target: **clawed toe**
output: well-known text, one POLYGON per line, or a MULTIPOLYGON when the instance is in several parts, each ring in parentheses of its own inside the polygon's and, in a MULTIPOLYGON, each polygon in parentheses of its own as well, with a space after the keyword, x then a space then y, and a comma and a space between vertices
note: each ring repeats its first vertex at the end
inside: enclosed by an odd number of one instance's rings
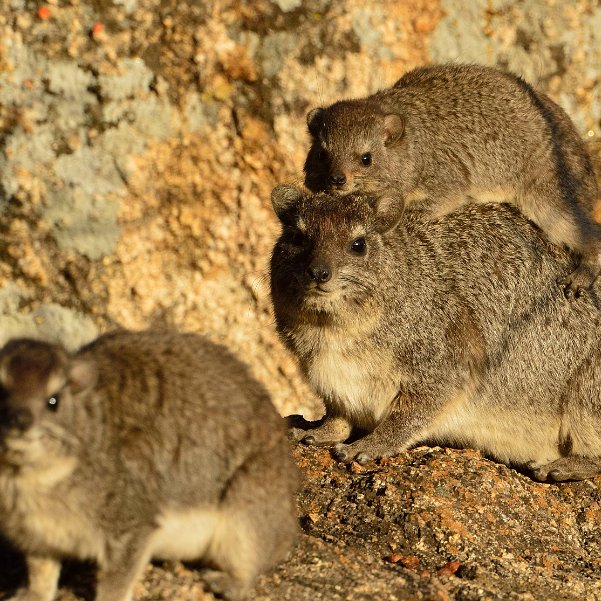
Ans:
POLYGON ((337 445, 331 449, 331 453, 334 459, 338 461, 343 462, 347 461, 349 455, 344 445, 337 445))
POLYGON ((596 264, 594 265, 584 262, 577 267, 574 271, 567 276, 558 280, 557 283, 562 290, 565 297, 570 300, 580 298, 584 296, 594 283, 598 274, 598 269, 596 264))
POLYGON ((543 482, 561 482, 581 480, 601 475, 601 459, 597 458, 591 458, 580 456, 566 456, 545 465, 538 465, 534 462, 530 462, 528 466, 533 468, 532 473, 532 477, 537 480, 543 482))
POLYGON ((355 457, 355 461, 359 464, 362 465, 366 465, 371 459, 371 458, 367 453, 361 452, 355 457))
POLYGON ((336 445, 331 452, 333 457, 340 462, 351 463, 353 460, 360 465, 365 465, 373 459, 370 454, 364 451, 355 451, 349 448, 349 446, 343 445, 336 445))
POLYGON ((202 574, 202 578, 208 590, 218 598, 230 601, 238 601, 244 598, 244 590, 237 581, 228 574, 224 572, 216 570, 204 570, 202 574))
POLYGON ((565 298, 569 300, 578 299, 582 297, 585 293, 588 287, 584 287, 581 285, 576 284, 569 279, 568 278, 560 280, 557 282, 563 293, 565 298))

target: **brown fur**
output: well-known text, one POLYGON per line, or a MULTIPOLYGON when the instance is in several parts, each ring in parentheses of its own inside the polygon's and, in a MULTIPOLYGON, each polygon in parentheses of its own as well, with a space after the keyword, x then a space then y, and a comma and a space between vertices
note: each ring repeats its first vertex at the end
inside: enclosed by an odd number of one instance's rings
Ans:
POLYGON ((598 194, 597 183, 588 150, 569 117, 561 107, 517 76, 484 66, 448 64, 415 69, 407 73, 393 86, 362 99, 340 101, 326 108, 312 110, 307 117, 312 143, 305 164, 305 185, 313 191, 380 193, 389 189, 401 195, 407 206, 425 202, 437 219, 455 210, 467 201, 511 203, 541 228, 554 244, 565 245, 582 256, 581 266, 561 281, 567 296, 579 295, 593 283, 601 268, 601 229, 592 216, 598 194), (363 164, 368 153, 370 162, 363 164))

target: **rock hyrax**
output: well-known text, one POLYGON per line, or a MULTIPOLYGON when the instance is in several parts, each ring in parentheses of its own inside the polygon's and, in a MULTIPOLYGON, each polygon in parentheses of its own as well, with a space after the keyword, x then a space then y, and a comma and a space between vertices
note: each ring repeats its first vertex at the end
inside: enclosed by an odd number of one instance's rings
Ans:
POLYGON ((0 352, 0 531, 26 554, 30 584, 14 598, 19 601, 52 601, 55 596, 62 557, 96 560, 98 568, 96 601, 130 601, 135 581, 150 558, 201 560, 209 569, 203 574, 211 590, 228 599, 242 599, 259 573, 281 559, 291 547, 296 528, 294 494, 297 478, 283 427, 266 391, 250 374, 247 368, 224 348, 196 335, 164 331, 133 332, 121 331, 103 336, 71 356, 61 346, 28 339, 11 340, 0 352))
POLYGON ((362 461, 397 454, 418 442, 428 442, 473 447, 507 464, 531 464, 536 478, 555 480, 588 478, 601 473, 601 320, 594 299, 597 289, 579 303, 567 304, 554 282, 559 274, 575 265, 576 258, 548 243, 533 225, 510 205, 470 204, 434 222, 426 211, 406 210, 397 196, 374 197, 352 193, 342 198, 324 193, 308 196, 293 186, 278 186, 271 197, 283 227, 271 258, 271 291, 278 332, 298 360, 311 385, 324 401, 326 415, 315 423, 293 418, 294 439, 334 447, 338 459, 362 461))

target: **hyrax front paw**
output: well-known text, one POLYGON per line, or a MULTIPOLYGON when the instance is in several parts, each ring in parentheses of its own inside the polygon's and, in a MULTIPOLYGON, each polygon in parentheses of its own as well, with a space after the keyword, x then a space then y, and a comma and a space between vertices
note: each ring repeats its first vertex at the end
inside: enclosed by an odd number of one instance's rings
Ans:
POLYGON ((245 598, 245 588, 230 575, 225 572, 217 570, 207 570, 202 570, 202 578, 209 591, 214 594, 217 598, 224 599, 228 601, 239 601, 245 598))
POLYGON ((45 596, 35 591, 27 589, 21 589, 13 596, 6 600, 9 601, 51 601, 53 597, 45 596))
POLYGON ((592 265, 586 262, 582 262, 572 273, 558 281, 558 284, 563 291, 565 297, 570 300, 582 297, 588 289, 590 289, 599 274, 599 270, 597 265, 592 265))
POLYGON ((369 436, 350 444, 337 444, 332 450, 333 457, 338 461, 348 463, 355 461, 361 465, 364 465, 373 460, 394 455, 395 450, 377 443, 375 440, 369 440, 369 436))
POLYGON ((583 480, 601 475, 601 459, 595 459, 577 456, 567 456, 547 464, 541 465, 531 462, 528 466, 532 471, 533 478, 541 482, 557 482, 583 480))

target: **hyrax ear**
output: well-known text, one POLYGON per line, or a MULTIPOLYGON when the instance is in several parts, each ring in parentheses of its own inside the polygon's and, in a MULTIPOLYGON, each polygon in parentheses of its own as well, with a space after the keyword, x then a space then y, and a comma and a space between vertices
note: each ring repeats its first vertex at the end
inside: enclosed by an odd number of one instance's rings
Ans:
POLYGON ((68 383, 73 394, 76 395, 89 391, 96 384, 98 377, 98 371, 95 362, 90 359, 77 357, 71 360, 68 370, 68 383))
POLYGON ((313 138, 318 138, 320 134, 323 130, 325 125, 325 116, 326 110, 323 108, 315 108, 308 112, 307 117, 307 121, 308 129, 313 138))
POLYGON ((384 125, 385 145, 391 145, 401 138, 405 129, 405 121, 403 117, 396 113, 391 113, 384 116, 383 123, 384 125))
POLYGON ((303 191, 294 185, 286 184, 280 184, 273 189, 271 196, 271 200, 273 208, 280 221, 285 225, 296 226, 298 204, 305 195, 303 191))
POLYGON ((389 192, 377 199, 375 206, 375 229, 380 233, 385 233, 397 226, 401 219, 404 211, 404 203, 400 195, 389 192))

